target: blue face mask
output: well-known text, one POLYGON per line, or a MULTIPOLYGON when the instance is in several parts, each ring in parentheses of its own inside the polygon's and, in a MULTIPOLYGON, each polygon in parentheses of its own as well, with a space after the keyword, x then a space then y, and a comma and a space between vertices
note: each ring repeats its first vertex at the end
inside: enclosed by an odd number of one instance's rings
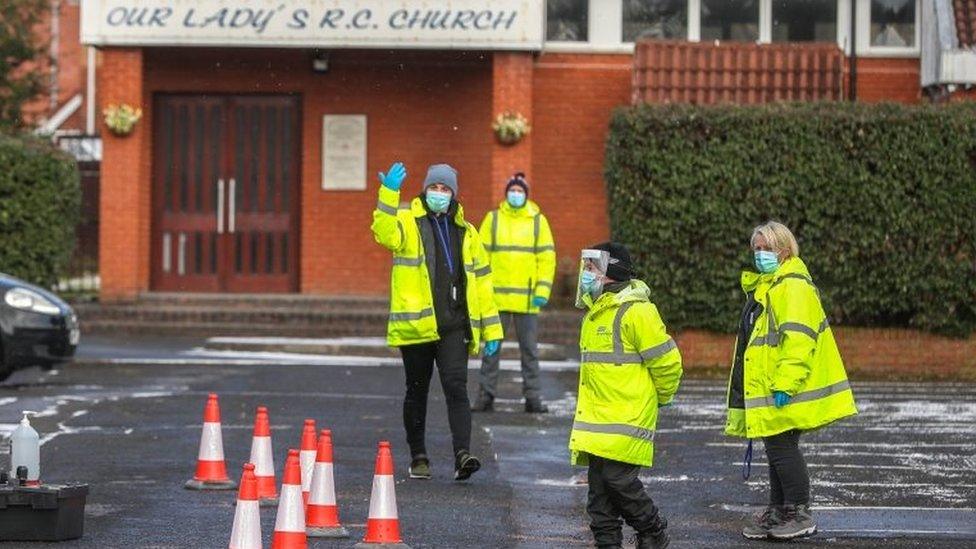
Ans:
POLYGON ((443 213, 447 211, 450 205, 452 198, 452 193, 432 190, 428 190, 425 194, 425 199, 428 206, 434 213, 443 213))
POLYGON ((766 274, 775 272, 779 266, 779 260, 777 254, 771 251, 754 251, 754 259, 755 265, 759 272, 766 274))
POLYGON ((597 275, 590 271, 585 270, 582 271, 580 280, 581 290, 585 293, 591 293, 596 285, 597 279, 597 275))
POLYGON ((525 193, 513 191, 509 191, 507 194, 507 201, 512 207, 516 208, 520 208, 524 206, 526 202, 527 198, 525 193))

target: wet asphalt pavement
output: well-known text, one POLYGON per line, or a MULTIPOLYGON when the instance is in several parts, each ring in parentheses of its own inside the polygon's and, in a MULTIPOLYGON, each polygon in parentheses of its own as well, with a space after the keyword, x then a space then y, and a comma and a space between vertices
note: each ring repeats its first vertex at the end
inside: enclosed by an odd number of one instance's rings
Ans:
MULTIPOLYGON (((403 539, 413 547, 586 547, 590 541, 585 512, 586 486, 578 483, 582 471, 569 467, 566 442, 575 400, 576 374, 572 364, 550 364, 543 372, 545 395, 554 413, 541 417, 522 414, 518 372, 504 371, 498 413, 475 416, 473 452, 483 458, 484 468, 467 483, 453 483, 450 441, 442 394, 435 388, 428 414, 428 445, 434 473, 432 482, 405 480, 407 457, 400 415, 403 375, 390 361, 295 360, 265 355, 201 355, 190 341, 138 342, 91 337, 79 353, 81 362, 48 374, 35 369, 20 372, 0 386, 0 429, 6 437, 25 408, 42 413, 33 422, 42 437, 42 477, 49 482, 81 481, 90 484, 84 538, 56 546, 87 548, 226 548, 233 518, 235 492, 193 492, 181 488, 194 471, 204 401, 209 391, 220 394, 225 454, 232 477, 238 478, 249 451, 254 407, 264 404, 270 408, 276 468, 280 477, 287 448, 298 446, 302 421, 306 416, 333 430, 339 515, 354 537, 343 542, 310 541, 310 547, 350 547, 363 535, 377 440, 390 439, 397 462, 397 494, 403 539)), ((861 415, 802 439, 811 474, 815 511, 822 533, 798 545, 850 547, 976 547, 976 385, 859 383, 854 383, 861 415)), ((722 436, 724 388, 720 382, 687 380, 658 425, 656 466, 643 474, 648 490, 672 524, 672 547, 762 547, 770 544, 744 541, 738 534, 744 515, 757 509, 765 500, 765 459, 759 444, 750 481, 741 480, 743 442, 722 436)), ((269 548, 275 509, 262 510, 262 532, 269 548)), ((38 547, 28 543, 0 543, 0 547, 38 547)), ((468 385, 474 395, 476 374, 472 371, 468 385)))

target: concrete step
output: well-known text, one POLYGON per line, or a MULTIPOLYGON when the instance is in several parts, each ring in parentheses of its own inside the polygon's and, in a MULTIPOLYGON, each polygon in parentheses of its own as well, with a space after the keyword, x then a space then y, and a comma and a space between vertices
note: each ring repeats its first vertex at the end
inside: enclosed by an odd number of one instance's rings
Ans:
MULTIPOLYGON (((385 300, 377 298, 314 296, 253 296, 210 294, 167 294, 153 293, 142 296, 138 301, 105 303, 94 302, 76 303, 75 308, 84 333, 117 333, 209 336, 268 336, 329 338, 346 337, 385 337, 389 306, 385 300)), ((577 344, 581 313, 575 310, 542 312, 539 324, 539 340, 574 348, 577 344)))
POLYGON ((385 325, 357 325, 342 323, 335 323, 324 325, 301 324, 287 325, 272 323, 263 324, 246 322, 222 323, 181 321, 177 322, 167 322, 132 320, 89 320, 81 322, 82 338, 86 334, 118 334, 184 336, 206 337, 219 336, 254 336, 341 337, 383 336, 385 332, 385 325))
POLYGON ((331 309, 353 308, 364 309, 376 308, 387 309, 389 305, 389 299, 384 296, 281 294, 193 293, 164 292, 147 292, 140 295, 135 302, 141 305, 209 306, 213 307, 232 308, 269 307, 273 308, 284 307, 331 309))
MULTIPOLYGON (((385 337, 343 337, 321 338, 271 337, 232 337, 212 337, 207 339, 205 347, 212 350, 224 350, 250 352, 282 352, 321 355, 399 357, 399 349, 388 347, 385 337)), ((539 343, 539 360, 565 360, 572 358, 568 348, 562 345, 549 343, 539 343)), ((505 341, 502 348, 502 359, 518 359, 520 355, 517 342, 505 341)))
POLYGON ((131 305, 85 306, 75 308, 80 319, 99 320, 185 321, 192 322, 231 323, 237 322, 294 324, 295 323, 319 323, 341 321, 373 320, 379 318, 386 319, 388 313, 386 308, 378 309, 366 309, 348 308, 344 309, 252 306, 248 308, 228 307, 186 306, 129 304, 131 305))

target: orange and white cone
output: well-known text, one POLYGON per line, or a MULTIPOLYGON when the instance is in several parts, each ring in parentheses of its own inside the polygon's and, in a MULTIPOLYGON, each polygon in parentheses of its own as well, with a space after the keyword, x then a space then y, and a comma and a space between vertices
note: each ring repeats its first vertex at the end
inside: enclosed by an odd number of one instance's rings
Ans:
POLYGON ((255 465, 255 473, 257 484, 257 489, 260 506, 273 506, 278 504, 269 414, 267 408, 263 406, 258 406, 256 411, 250 457, 250 462, 255 465))
POLYGON ((409 549, 409 546, 403 543, 400 535, 396 501, 393 460, 390 443, 386 441, 380 441, 378 447, 366 532, 363 542, 356 545, 359 549, 373 549, 377 547, 409 549))
POLYGON ((305 522, 304 507, 301 494, 301 475, 299 449, 290 449, 286 460, 272 543, 272 549, 307 549, 307 539, 305 529, 305 522))
POLYGON ((313 472, 316 459, 316 425, 314 419, 305 419, 301 438, 300 447, 301 480, 303 505, 307 506, 308 502, 313 472))
POLYGON ((243 471, 229 546, 229 549, 262 549, 262 542, 259 505, 257 491, 257 483, 254 473, 255 466, 249 462, 243 465, 243 471))
POLYGON ((339 523, 338 508, 336 502, 334 479, 332 438, 330 429, 323 429, 319 437, 310 495, 306 510, 306 532, 309 537, 349 538, 349 532, 339 523))
POLYGON ((185 484, 185 488, 199 490, 228 490, 236 487, 236 483, 228 477, 224 458, 219 407, 217 394, 209 393, 204 412, 204 420, 199 449, 195 476, 185 484))

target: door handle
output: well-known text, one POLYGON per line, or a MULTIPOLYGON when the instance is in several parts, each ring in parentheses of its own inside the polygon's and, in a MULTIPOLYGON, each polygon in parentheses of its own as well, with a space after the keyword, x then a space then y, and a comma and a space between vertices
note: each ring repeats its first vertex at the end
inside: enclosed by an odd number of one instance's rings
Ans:
POLYGON ((178 238, 178 248, 177 269, 178 275, 185 275, 186 271, 186 234, 180 231, 178 238))
POLYGON ((225 190, 225 183, 223 179, 218 179, 217 186, 218 184, 217 211, 217 234, 223 234, 224 230, 224 212, 225 190))
POLYGON ((229 183, 229 207, 228 230, 229 233, 235 233, 236 209, 236 178, 230 178, 229 183))

